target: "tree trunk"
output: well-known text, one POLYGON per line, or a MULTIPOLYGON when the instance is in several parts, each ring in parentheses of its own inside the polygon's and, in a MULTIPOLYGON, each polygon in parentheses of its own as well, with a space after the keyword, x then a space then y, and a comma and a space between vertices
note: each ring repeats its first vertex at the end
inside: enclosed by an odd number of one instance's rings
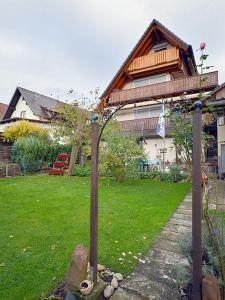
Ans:
POLYGON ((78 148, 80 148, 76 145, 74 145, 72 146, 72 150, 71 152, 69 166, 67 175, 70 176, 74 175, 73 174, 74 169, 77 157, 78 152, 78 148))
POLYGON ((83 167, 85 167, 86 160, 86 156, 81 150, 80 161, 80 165, 83 167))

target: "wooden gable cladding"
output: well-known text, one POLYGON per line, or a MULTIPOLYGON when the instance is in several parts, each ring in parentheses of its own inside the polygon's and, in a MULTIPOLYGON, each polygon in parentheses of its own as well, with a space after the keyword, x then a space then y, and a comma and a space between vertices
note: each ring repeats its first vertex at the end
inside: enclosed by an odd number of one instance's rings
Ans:
POLYGON ((142 76, 148 72, 151 74, 152 72, 159 73, 162 71, 168 70, 182 76, 182 73, 188 76, 193 75, 193 69, 189 62, 194 66, 196 66, 194 57, 192 47, 180 39, 159 22, 157 20, 153 20, 136 45, 108 86, 100 98, 101 100, 99 107, 106 106, 110 95, 114 90, 121 90, 127 82, 131 80, 135 74, 142 76), (163 52, 152 56, 148 56, 150 51, 154 45, 163 42, 167 42, 173 50, 168 50, 168 52, 163 52), (138 64, 142 65, 140 69, 136 67, 138 64), (182 69, 185 68, 185 71, 182 69))

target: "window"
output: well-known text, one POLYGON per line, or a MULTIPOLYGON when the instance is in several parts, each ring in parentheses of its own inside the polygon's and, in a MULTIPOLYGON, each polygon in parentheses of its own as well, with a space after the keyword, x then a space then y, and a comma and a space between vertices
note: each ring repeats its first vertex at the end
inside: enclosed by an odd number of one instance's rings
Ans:
POLYGON ((151 107, 146 107, 138 108, 134 109, 134 119, 141 119, 145 118, 158 117, 160 113, 160 106, 155 106, 151 107))
POLYGON ((155 45, 152 49, 153 49, 153 52, 157 52, 165 50, 168 48, 168 44, 166 43, 163 43, 155 45))
POLYGON ((23 118, 27 117, 26 116, 26 111, 21 111, 20 113, 20 117, 23 118))
POLYGON ((150 116, 150 108, 148 107, 144 108, 139 108, 134 110, 134 119, 136 119, 149 118, 150 116))
POLYGON ((146 78, 142 79, 134 80, 134 85, 135 89, 136 87, 140 87, 145 86, 151 84, 149 82, 149 78, 146 78))
POLYGON ((137 79, 133 81, 133 84, 135 88, 138 87, 142 87, 147 85, 159 83, 169 81, 170 79, 170 75, 168 74, 159 74, 161 75, 157 75, 153 76, 140 79, 137 79))

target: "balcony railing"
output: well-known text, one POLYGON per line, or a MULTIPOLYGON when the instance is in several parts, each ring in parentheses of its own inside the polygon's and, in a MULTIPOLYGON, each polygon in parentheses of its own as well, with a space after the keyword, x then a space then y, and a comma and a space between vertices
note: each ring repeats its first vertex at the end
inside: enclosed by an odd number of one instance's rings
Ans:
MULTIPOLYGON (((146 133, 152 134, 156 134, 156 130, 158 121, 158 117, 154 117, 150 118, 147 118, 131 120, 123 121, 119 121, 119 124, 122 130, 125 132, 141 133, 148 134, 146 133)), ((168 131, 169 127, 169 120, 170 119, 166 118, 165 123, 165 127, 168 131)))
POLYGON ((204 79, 204 83, 202 80, 202 89, 205 91, 210 91, 214 89, 218 84, 218 71, 214 72, 208 73, 201 75, 197 75, 175 80, 154 84, 141 87, 124 90, 116 91, 112 92, 110 96, 108 104, 111 106, 133 102, 134 103, 150 100, 173 97, 182 95, 185 91, 187 94, 198 93, 200 90, 200 86, 199 88, 200 80, 204 79))
POLYGON ((165 50, 139 57, 134 59, 128 68, 128 71, 130 74, 138 72, 144 71, 144 69, 149 69, 152 67, 160 66, 161 65, 175 62, 176 63, 180 62, 179 61, 179 49, 174 47, 165 50))

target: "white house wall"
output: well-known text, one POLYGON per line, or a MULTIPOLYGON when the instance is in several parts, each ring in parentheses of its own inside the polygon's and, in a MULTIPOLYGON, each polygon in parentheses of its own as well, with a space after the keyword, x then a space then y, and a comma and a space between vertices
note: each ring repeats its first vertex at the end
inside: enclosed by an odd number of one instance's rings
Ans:
POLYGON ((33 114, 32 110, 30 108, 27 104, 25 100, 23 100, 22 96, 21 96, 18 101, 14 111, 13 112, 11 116, 11 118, 16 118, 14 117, 20 118, 21 116, 21 112, 24 111, 26 112, 25 117, 27 119, 40 120, 40 117, 37 116, 33 114))
POLYGON ((221 172, 220 173, 221 164, 221 147, 224 143, 225 145, 225 119, 224 117, 220 117, 217 122, 217 134, 218 150, 218 159, 219 175, 221 172))
MULTIPOLYGON (((148 159, 153 160, 161 160, 163 159, 163 155, 164 154, 160 153, 160 149, 163 149, 164 147, 164 139, 162 138, 147 138, 144 145, 145 154, 146 154, 148 159)), ((172 148, 172 138, 166 138, 165 141, 165 148, 167 148, 167 152, 165 154, 165 162, 167 162, 174 163, 176 160, 176 152, 174 148, 172 148)))

